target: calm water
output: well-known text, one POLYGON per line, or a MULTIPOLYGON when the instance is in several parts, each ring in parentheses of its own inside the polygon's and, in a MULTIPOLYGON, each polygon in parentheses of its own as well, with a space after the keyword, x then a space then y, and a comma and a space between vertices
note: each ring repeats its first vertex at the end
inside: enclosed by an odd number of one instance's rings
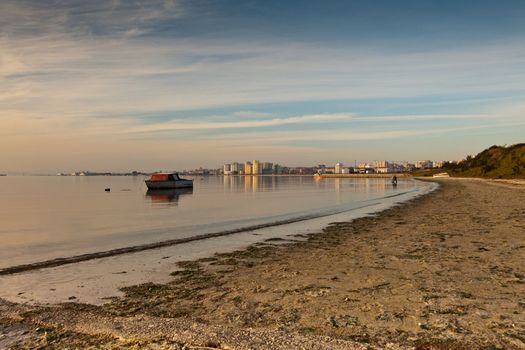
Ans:
POLYGON ((0 178, 0 268, 15 265, 165 240, 186 237, 302 217, 306 215, 327 215, 349 210, 367 205, 370 201, 417 190, 422 184, 412 180, 401 180, 396 188, 392 187, 388 179, 333 179, 315 180, 311 177, 294 177, 290 176, 274 177, 195 177, 194 190, 147 193, 143 177, 53 177, 9 176, 0 178), (104 192, 105 187, 111 187, 111 192, 104 192))

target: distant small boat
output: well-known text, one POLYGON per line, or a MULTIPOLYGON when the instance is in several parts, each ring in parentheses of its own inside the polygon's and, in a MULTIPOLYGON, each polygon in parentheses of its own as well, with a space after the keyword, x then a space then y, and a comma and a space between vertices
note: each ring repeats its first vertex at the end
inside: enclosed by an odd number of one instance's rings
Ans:
POLYGON ((148 180, 145 180, 146 186, 147 184, 148 189, 166 189, 189 188, 193 188, 193 180, 184 179, 180 178, 177 173, 157 173, 152 175, 148 180))
POLYGON ((450 177, 450 175, 448 173, 444 172, 440 173, 438 173, 433 175, 433 177, 450 177))

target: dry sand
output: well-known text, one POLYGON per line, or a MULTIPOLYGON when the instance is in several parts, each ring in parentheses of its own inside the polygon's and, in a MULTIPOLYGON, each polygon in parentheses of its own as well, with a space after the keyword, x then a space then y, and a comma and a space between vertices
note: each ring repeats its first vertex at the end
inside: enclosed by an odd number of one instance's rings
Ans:
POLYGON ((332 225, 305 241, 281 246, 277 240, 253 246, 246 250, 181 264, 185 269, 174 273, 174 281, 164 285, 148 284, 125 288, 126 296, 114 299, 102 306, 67 304, 51 307, 36 307, 0 302, 0 347, 25 348, 78 348, 271 349, 525 349, 525 186, 472 180, 443 179, 441 188, 434 193, 383 212, 379 215, 332 225))

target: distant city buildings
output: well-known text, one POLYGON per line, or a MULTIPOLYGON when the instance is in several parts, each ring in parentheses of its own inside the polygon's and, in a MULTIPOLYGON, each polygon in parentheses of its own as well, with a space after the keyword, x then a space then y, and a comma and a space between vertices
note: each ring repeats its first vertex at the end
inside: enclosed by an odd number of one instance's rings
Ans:
POLYGON ((442 168, 445 162, 446 161, 433 161, 433 168, 442 168))
POLYGON ((389 173, 393 172, 393 164, 387 161, 383 160, 384 161, 375 161, 373 164, 373 168, 374 168, 376 173, 389 173))
POLYGON ((415 166, 415 168, 420 169, 429 169, 433 167, 433 162, 430 160, 419 160, 421 161, 416 161, 415 166))
MULTIPOLYGON (((225 164, 221 167, 216 169, 210 169, 199 167, 198 169, 177 171, 183 175, 197 176, 204 175, 280 175, 312 175, 317 173, 324 174, 351 174, 394 173, 411 172, 418 169, 422 170, 442 167, 446 164, 456 164, 462 161, 457 160, 447 161, 441 161, 421 160, 414 163, 389 161, 385 160, 375 161, 368 163, 360 163, 354 167, 347 167, 341 162, 336 163, 333 167, 322 164, 310 167, 289 167, 270 162, 261 162, 257 160, 241 162, 234 162, 225 164)), ((81 171, 67 173, 57 173, 58 176, 126 176, 149 175, 150 173, 135 171, 123 173, 81 171)))
POLYGON ((407 162, 403 162, 402 166, 401 164, 402 169, 404 169, 404 171, 410 172, 414 170, 415 168, 415 164, 407 162))
POLYGON ((239 174, 242 170, 242 164, 235 162, 231 164, 231 173, 235 174, 239 174))
POLYGON ((353 167, 344 166, 343 162, 338 162, 332 167, 322 164, 310 167, 288 167, 270 162, 262 162, 258 160, 228 163, 217 169, 206 169, 200 168, 195 170, 181 171, 181 174, 192 175, 248 175, 252 176, 263 175, 310 175, 318 173, 323 174, 371 174, 376 173, 380 174, 410 172, 419 169, 441 168, 447 162, 443 161, 420 160, 414 163, 410 163, 405 161, 401 162, 382 160, 378 160, 371 162, 363 162, 353 167))
POLYGON ((264 162, 263 164, 262 162, 262 174, 273 174, 273 163, 268 162, 264 162))
POLYGON ((251 161, 246 161, 242 164, 237 162, 224 164, 222 168, 222 174, 227 175, 267 175, 290 174, 315 174, 315 168, 295 167, 286 167, 270 162, 261 162, 258 160, 253 160, 251 161))

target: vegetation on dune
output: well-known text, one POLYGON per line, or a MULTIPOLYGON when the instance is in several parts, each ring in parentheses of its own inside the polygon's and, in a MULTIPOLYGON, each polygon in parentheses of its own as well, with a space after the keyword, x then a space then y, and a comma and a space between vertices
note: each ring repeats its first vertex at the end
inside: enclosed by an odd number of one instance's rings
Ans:
POLYGON ((476 155, 475 157, 469 156, 463 161, 457 164, 451 163, 445 163, 442 170, 447 171, 451 176, 473 177, 496 178, 525 178, 525 143, 508 146, 492 146, 476 155))

